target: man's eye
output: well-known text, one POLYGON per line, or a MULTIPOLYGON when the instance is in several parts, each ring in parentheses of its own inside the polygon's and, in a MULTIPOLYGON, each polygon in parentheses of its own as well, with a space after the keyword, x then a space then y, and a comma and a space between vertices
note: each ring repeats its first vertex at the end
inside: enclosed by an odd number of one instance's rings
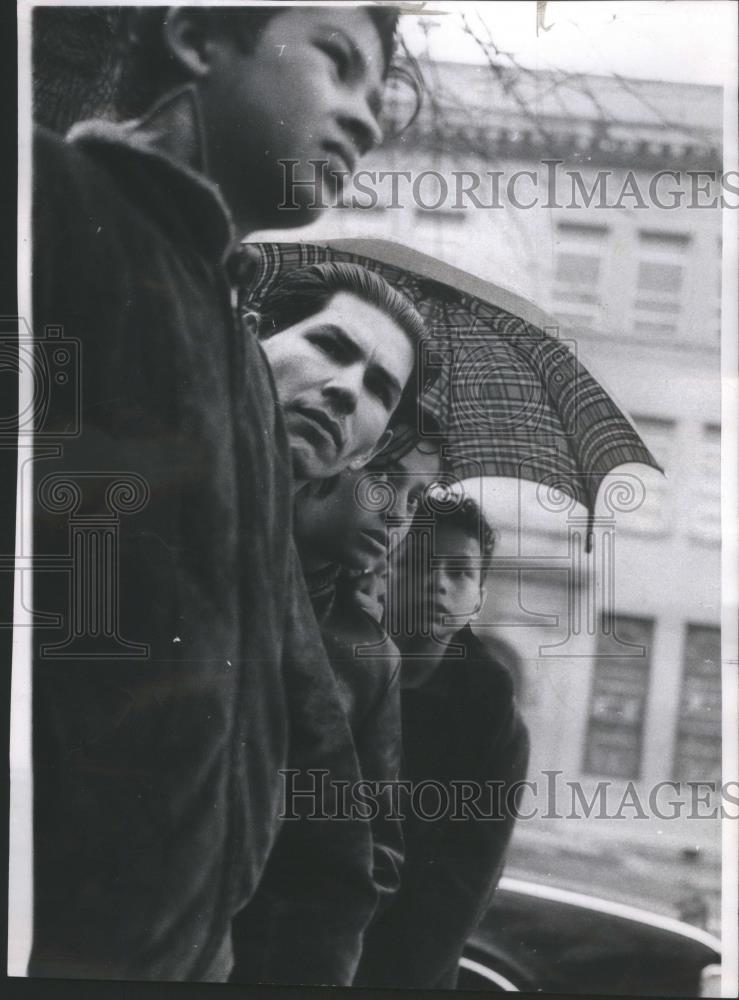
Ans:
POLYGON ((407 504, 407 510, 413 514, 418 508, 420 503, 420 498, 418 494, 408 495, 407 504))
POLYGON ((338 359, 341 355, 341 348, 337 341, 332 337, 328 335, 318 335, 313 338, 313 343, 319 347, 323 352, 334 358, 338 359))
POLYGON ((339 45, 330 42, 326 42, 319 45, 319 47, 333 62, 340 79, 344 79, 348 75, 351 63, 348 53, 339 45))
POLYGON ((393 393, 391 389, 384 380, 380 378, 369 380, 369 385, 370 391, 380 399, 385 409, 390 410, 393 408, 395 401, 393 393))

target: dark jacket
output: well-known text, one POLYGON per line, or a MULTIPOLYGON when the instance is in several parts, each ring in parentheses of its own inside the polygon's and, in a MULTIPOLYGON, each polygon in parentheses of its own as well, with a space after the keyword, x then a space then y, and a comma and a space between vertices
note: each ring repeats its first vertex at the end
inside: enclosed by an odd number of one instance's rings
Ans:
MULTIPOLYGON (((307 580, 310 597, 319 622, 321 634, 330 664, 337 679, 341 701, 348 719, 358 757, 362 779, 375 784, 398 781, 401 762, 400 653, 381 625, 358 604, 354 580, 339 576, 329 594, 323 594, 312 577, 307 580)), ((379 893, 377 914, 385 907, 399 886, 403 852, 402 826, 399 819, 392 816, 391 789, 378 789, 377 815, 372 821, 375 884, 379 893)))
MULTIPOLYGON (((230 918, 253 894, 276 835, 288 754, 356 781, 356 757, 291 542, 291 479, 287 446, 266 361, 256 341, 235 330, 221 262, 231 235, 229 219, 214 187, 155 152, 134 147, 116 126, 105 126, 69 142, 41 133, 34 160, 34 323, 38 337, 46 324, 59 324, 80 343, 81 433, 64 439, 65 417, 51 406, 37 440, 35 530, 36 556, 69 558, 70 532, 97 523, 114 527, 115 542, 91 603, 65 572, 35 572, 34 605, 39 614, 62 614, 60 627, 37 625, 34 636, 35 923, 31 975, 142 979, 226 979, 231 966, 230 918), (133 474, 144 484, 143 503, 110 493, 109 483, 133 474), (75 511, 63 503, 65 488, 82 496, 75 511), (143 659, 130 644, 145 644, 143 659)), ((324 972, 341 983, 352 977, 364 927, 374 907, 369 826, 356 822, 307 833, 303 850, 313 863, 318 902, 341 910, 346 927, 342 950, 324 972)))
POLYGON ((505 851, 515 821, 516 801, 505 803, 505 793, 496 800, 482 795, 476 800, 480 811, 455 807, 453 782, 469 782, 484 790, 486 782, 498 783, 503 790, 524 779, 528 760, 528 734, 515 706, 512 680, 507 670, 490 657, 468 626, 453 638, 466 649, 463 660, 447 654, 433 675, 419 688, 402 688, 403 763, 402 776, 416 787, 428 779, 443 784, 449 795, 449 808, 445 808, 437 791, 418 801, 430 820, 414 812, 411 798, 403 797, 405 856, 400 888, 389 906, 369 928, 355 985, 452 989, 456 982, 457 966, 465 940, 487 909, 502 870, 505 851), (480 812, 497 818, 479 819, 480 812))
MULTIPOLYGON (((326 652, 338 682, 341 701, 353 735, 363 781, 374 783, 396 781, 400 773, 400 726, 399 655, 396 647, 385 637, 382 628, 356 604, 348 585, 332 576, 326 581, 308 578, 311 597, 318 616, 326 652)), ((325 983, 320 974, 322 951, 327 948, 340 948, 346 928, 338 921, 330 925, 318 922, 310 907, 310 891, 301 893, 308 908, 297 905, 294 883, 311 879, 310 861, 301 845, 301 827, 315 824, 315 819, 287 821, 282 828, 256 896, 234 922, 234 966, 231 982, 310 984, 325 983)), ((402 829, 399 819, 391 815, 391 790, 388 785, 377 797, 376 815, 372 820, 374 881, 379 895, 378 913, 388 904, 399 885, 403 853, 402 829)), ((350 808, 353 800, 348 794, 347 803, 350 808)))

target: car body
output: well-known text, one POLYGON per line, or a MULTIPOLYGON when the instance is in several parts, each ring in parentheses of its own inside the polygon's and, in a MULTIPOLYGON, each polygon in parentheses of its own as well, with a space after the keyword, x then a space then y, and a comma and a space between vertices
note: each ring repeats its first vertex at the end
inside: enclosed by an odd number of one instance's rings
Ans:
POLYGON ((582 893, 503 876, 490 909, 467 943, 460 968, 459 988, 575 994, 644 994, 656 996, 699 996, 720 961, 720 941, 711 934, 678 920, 582 893))

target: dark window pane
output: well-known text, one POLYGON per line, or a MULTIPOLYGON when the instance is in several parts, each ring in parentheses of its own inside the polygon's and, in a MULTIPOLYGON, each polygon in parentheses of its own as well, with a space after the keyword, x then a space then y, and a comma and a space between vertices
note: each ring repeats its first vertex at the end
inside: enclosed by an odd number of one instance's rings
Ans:
POLYGON ((721 781, 721 687, 720 664, 720 628, 689 625, 687 632, 684 659, 684 668, 679 721, 676 740, 675 773, 677 780, 721 781))
POLYGON ((603 655, 609 647, 605 643, 596 656, 591 694, 589 720, 583 769, 586 773, 601 776, 633 779, 639 777, 641 765, 641 753, 645 704, 649 680, 649 664, 653 625, 651 620, 621 616, 615 618, 615 629, 617 637, 625 642, 645 646, 645 655, 618 657, 603 655))
POLYGON ((597 282, 599 274, 600 262, 597 257, 575 253, 563 252, 558 255, 555 277, 557 281, 578 285, 588 285, 597 282))
POLYGON ((638 286, 640 290, 654 291, 666 293, 675 293, 679 292, 682 282, 683 269, 681 265, 646 261, 641 261, 639 265, 638 280, 638 286))

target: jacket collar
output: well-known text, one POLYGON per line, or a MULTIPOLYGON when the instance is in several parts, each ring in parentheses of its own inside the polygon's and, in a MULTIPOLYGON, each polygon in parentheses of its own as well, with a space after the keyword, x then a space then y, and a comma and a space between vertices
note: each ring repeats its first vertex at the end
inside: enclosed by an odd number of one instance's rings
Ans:
POLYGON ((100 159, 120 178, 130 173, 135 184, 137 171, 147 186, 151 186, 146 207, 166 217, 166 221, 188 236, 202 254, 212 260, 223 261, 235 243, 235 232, 230 212, 217 186, 206 176, 207 164, 197 101, 186 87, 165 96, 144 118, 122 123, 99 120, 80 122, 68 132, 67 140, 100 159))

